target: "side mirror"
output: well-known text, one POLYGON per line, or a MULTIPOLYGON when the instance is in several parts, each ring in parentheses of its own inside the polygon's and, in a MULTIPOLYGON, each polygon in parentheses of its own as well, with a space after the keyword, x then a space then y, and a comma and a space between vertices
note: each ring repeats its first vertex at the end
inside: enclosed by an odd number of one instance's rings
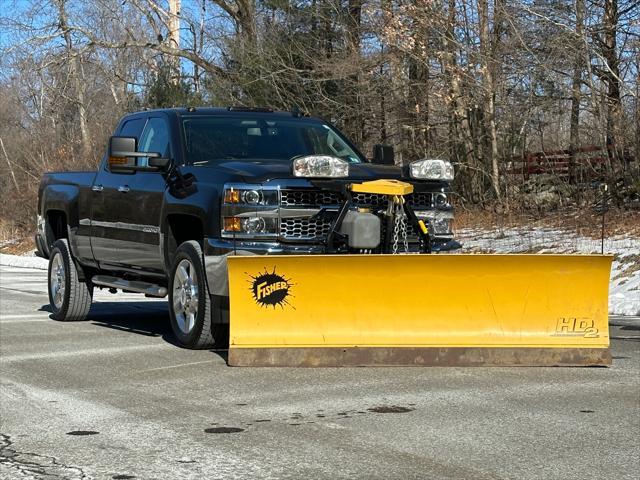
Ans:
POLYGON ((123 170, 132 171, 136 166, 136 161, 137 139, 134 137, 114 137, 110 137, 108 153, 108 164, 111 169, 125 171, 123 170))
POLYGON ((151 157, 148 161, 148 166, 154 168, 156 168, 163 171, 168 169, 171 164, 171 160, 170 158, 160 157, 151 157))
POLYGON ((373 158, 373 163, 377 164, 386 165, 395 165, 394 149, 393 146, 387 145, 377 144, 374 145, 373 158))
POLYGON ((137 151, 137 138, 133 137, 123 137, 111 136, 109 144, 109 156, 115 158, 134 157, 137 151))
POLYGON ((152 171, 166 170, 170 165, 172 161, 168 158, 161 158, 161 154, 154 152, 139 152, 137 149, 137 138, 133 137, 124 137, 112 136, 109 141, 108 158, 108 164, 111 170, 118 172, 152 171), (143 166, 138 164, 136 158, 148 158, 148 165, 143 166))

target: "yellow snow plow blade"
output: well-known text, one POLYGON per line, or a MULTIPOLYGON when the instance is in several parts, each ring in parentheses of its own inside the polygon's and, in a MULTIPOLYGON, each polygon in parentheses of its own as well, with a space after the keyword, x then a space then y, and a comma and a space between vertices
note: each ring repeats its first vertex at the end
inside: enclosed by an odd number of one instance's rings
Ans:
POLYGON ((609 365, 608 288, 612 257, 597 255, 311 255, 307 256, 233 256, 228 258, 230 305, 230 339, 229 364, 239 366, 446 365, 609 365))

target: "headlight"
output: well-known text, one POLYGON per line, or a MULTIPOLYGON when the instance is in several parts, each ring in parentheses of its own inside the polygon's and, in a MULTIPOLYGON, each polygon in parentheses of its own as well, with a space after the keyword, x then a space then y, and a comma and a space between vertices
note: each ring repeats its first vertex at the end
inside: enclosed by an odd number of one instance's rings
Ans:
POLYGON ((432 224, 435 234, 449 234, 451 231, 451 225, 452 219, 448 218, 440 218, 438 219, 433 219, 432 224))
POLYGON ((339 158, 327 155, 312 155, 298 158, 293 161, 293 175, 297 177, 347 177, 349 173, 349 164, 339 158))
POLYGON ((223 217, 223 236, 234 236, 234 234, 240 234, 245 237, 250 236, 258 236, 273 235, 277 234, 278 220, 277 218, 268 218, 257 216, 244 217, 236 216, 229 216, 227 217, 223 217))
POLYGON ((446 194, 444 193, 439 193, 435 195, 434 200, 434 204, 436 208, 441 208, 448 207, 449 205, 448 199, 446 194))
POLYGON ((449 161, 436 159, 424 159, 410 163, 410 174, 412 178, 421 179, 437 180, 452 181, 454 178, 454 170, 453 166, 449 161))
POLYGON ((257 190, 248 190, 243 193, 242 197, 245 203, 252 205, 256 205, 260 203, 261 201, 261 192, 257 190))
POLYGON ((249 217, 241 219, 241 226, 243 231, 250 234, 261 233, 265 232, 265 225, 266 227, 265 220, 261 217, 249 217))
POLYGON ((430 233, 438 237, 452 236, 452 230, 453 216, 452 212, 432 211, 415 211, 416 217, 423 220, 428 223, 430 233))
POLYGON ((260 186, 254 186, 252 189, 250 185, 229 184, 225 185, 224 194, 224 205, 236 205, 240 206, 244 205, 249 206, 260 206, 277 205, 277 189, 264 189, 260 186))
POLYGON ((276 238, 279 230, 279 218, 278 214, 279 204, 279 192, 277 187, 254 184, 230 183, 224 185, 224 191, 223 202, 221 206, 221 236, 225 238, 258 239, 271 239, 276 238))

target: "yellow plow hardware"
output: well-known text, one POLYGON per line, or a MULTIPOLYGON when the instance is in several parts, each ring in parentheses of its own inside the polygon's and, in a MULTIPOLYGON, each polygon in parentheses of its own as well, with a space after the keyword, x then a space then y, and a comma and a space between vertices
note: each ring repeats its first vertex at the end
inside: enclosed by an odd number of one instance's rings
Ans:
POLYGON ((237 366, 347 366, 382 365, 491 366, 496 365, 561 366, 609 365, 608 286, 612 257, 600 255, 319 255, 293 256, 229 256, 228 263, 230 298, 230 337, 229 364, 237 366))
POLYGON ((413 185, 408 183, 397 180, 386 180, 378 180, 365 182, 358 184, 351 184, 350 188, 352 192, 361 193, 368 193, 395 196, 404 196, 413 193, 413 185))

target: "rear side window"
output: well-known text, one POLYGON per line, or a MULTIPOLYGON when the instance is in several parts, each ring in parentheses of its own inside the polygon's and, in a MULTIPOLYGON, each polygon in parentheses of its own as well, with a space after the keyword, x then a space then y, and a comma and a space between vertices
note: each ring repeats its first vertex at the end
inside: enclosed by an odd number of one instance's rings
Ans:
POLYGON ((136 137, 139 141, 146 121, 145 117, 126 121, 123 125, 119 133, 119 136, 130 137, 136 137))

